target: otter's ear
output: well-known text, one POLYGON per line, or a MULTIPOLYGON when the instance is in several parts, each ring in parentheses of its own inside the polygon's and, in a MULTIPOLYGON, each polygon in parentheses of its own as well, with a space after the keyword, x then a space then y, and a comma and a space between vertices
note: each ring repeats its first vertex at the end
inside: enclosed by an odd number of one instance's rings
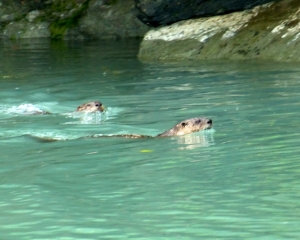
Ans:
POLYGON ((79 105, 77 108, 77 110, 78 112, 81 108, 79 105))
POLYGON ((189 124, 185 122, 182 122, 181 125, 183 127, 187 126, 189 124))

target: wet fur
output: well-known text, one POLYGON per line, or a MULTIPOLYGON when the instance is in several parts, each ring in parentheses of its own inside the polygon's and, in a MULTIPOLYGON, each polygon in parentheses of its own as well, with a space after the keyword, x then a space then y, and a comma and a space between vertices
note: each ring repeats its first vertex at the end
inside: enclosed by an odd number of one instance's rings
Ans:
MULTIPOLYGON (((136 138, 147 138, 164 137, 179 136, 208 129, 212 128, 212 120, 207 118, 200 118, 196 117, 198 118, 193 118, 184 120, 180 122, 168 130, 155 136, 144 135, 136 134, 121 134, 107 135, 97 134, 87 137, 82 137, 85 138, 100 138, 109 137, 136 138)), ((35 139, 40 142, 52 142, 57 141, 57 140, 50 138, 43 138, 32 136, 35 139)))
MULTIPOLYGON (((91 101, 93 102, 88 102, 81 105, 77 107, 76 112, 98 112, 96 111, 104 112, 105 110, 105 108, 101 102, 97 101, 91 101)), ((42 110, 40 111, 34 111, 36 112, 29 114, 32 115, 44 115, 51 114, 51 113, 47 111, 42 110)))
POLYGON ((179 136, 187 134, 194 132, 197 132, 203 130, 210 129, 212 126, 212 120, 207 118, 203 118, 197 117, 195 118, 187 119, 180 122, 168 130, 155 136, 142 135, 138 134, 126 134, 106 135, 100 135, 96 134, 91 137, 114 137, 133 138, 145 138, 162 137, 179 136))
POLYGON ((175 126, 168 130, 162 133, 157 135, 157 137, 177 136, 188 134, 193 132, 197 132, 203 130, 210 129, 212 126, 212 120, 207 118, 202 118, 196 117, 198 118, 193 118, 184 120, 177 124, 175 126))
POLYGON ((79 106, 78 106, 76 111, 81 112, 94 112, 98 111, 103 112, 105 109, 102 103, 98 101, 95 101, 91 102, 85 103, 79 106))

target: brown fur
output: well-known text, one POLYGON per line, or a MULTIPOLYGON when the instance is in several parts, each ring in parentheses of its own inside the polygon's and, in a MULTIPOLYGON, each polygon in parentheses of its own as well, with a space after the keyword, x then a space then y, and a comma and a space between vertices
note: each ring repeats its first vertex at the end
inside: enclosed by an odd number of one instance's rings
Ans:
POLYGON ((187 119, 180 122, 170 129, 162 133, 157 135, 157 137, 177 136, 188 134, 193 132, 197 132, 203 130, 210 129, 212 126, 212 120, 207 118, 201 118, 197 117, 195 118, 187 119))
MULTIPOLYGON (((195 118, 187 119, 180 122, 170 129, 166 131, 155 136, 156 137, 162 137, 179 136, 187 134, 194 132, 197 132, 203 130, 210 129, 212 126, 212 120, 207 118, 201 118, 197 117, 195 118)), ((126 134, 106 135, 100 135, 96 134, 91 137, 113 137, 134 138, 148 138, 152 137, 153 139, 153 136, 144 135, 136 134, 126 134)))
MULTIPOLYGON (((170 129, 166 131, 155 136, 142 135, 138 134, 122 134, 108 135, 96 134, 88 137, 96 138, 101 137, 113 137, 134 138, 149 138, 162 137, 179 136, 208 129, 212 128, 212 120, 207 118, 201 118, 197 117, 195 118, 187 119, 180 122, 170 129)), ((32 137, 41 142, 50 142, 57 141, 57 140, 50 138, 43 138, 31 136, 32 137)))
POLYGON ((94 102, 89 102, 81 105, 79 106, 78 106, 76 111, 81 112, 94 112, 98 111, 103 112, 105 109, 102 103, 98 101, 92 101, 94 102))
MULTIPOLYGON (((98 112, 96 111, 104 112, 105 110, 105 108, 101 102, 97 101, 93 101, 91 102, 85 103, 77 107, 76 111, 79 112, 98 112)), ((44 115, 51 114, 50 112, 42 110, 38 111, 28 113, 26 112, 23 114, 32 115, 44 115)))

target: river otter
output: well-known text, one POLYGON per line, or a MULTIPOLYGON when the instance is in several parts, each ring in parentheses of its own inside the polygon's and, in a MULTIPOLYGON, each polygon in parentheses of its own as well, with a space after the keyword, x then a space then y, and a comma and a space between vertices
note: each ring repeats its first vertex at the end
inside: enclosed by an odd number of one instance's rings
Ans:
MULTIPOLYGON (((46 115, 51 114, 51 113, 36 106, 32 104, 20 104, 22 105, 12 107, 7 110, 8 113, 14 113, 26 115, 46 115)), ((85 103, 77 107, 76 112, 95 112, 100 111, 98 112, 103 112, 106 110, 105 109, 102 103, 98 101, 93 101, 91 102, 85 103)))
POLYGON ((81 105, 79 106, 78 106, 76 111, 81 112, 94 112, 98 111, 103 112, 105 109, 102 103, 98 101, 92 101, 94 102, 89 102, 81 105))
POLYGON ((177 136, 188 134, 193 132, 197 132, 201 130, 203 130, 210 129, 212 126, 212 120, 207 118, 203 118, 197 117, 195 118, 193 118, 184 120, 177 124, 172 128, 162 133, 157 135, 157 137, 177 136))
MULTIPOLYGON (((144 135, 136 134, 110 134, 112 135, 95 134, 90 136, 80 137, 81 138, 94 138, 113 137, 134 138, 149 138, 179 136, 180 136, 194 132, 196 132, 212 128, 212 120, 208 118, 204 118, 196 117, 197 118, 192 118, 184 120, 180 122, 170 129, 166 131, 155 136, 144 135)), ((29 136, 34 138, 35 139, 40 142, 53 142, 58 141, 58 140, 54 138, 44 137, 38 137, 30 135, 29 136)))
POLYGON ((158 137, 162 137, 179 136, 187 134, 194 132, 197 132, 203 130, 210 129, 212 126, 212 120, 208 118, 194 117, 196 118, 192 118, 181 121, 170 129, 166 131, 155 136, 142 135, 138 134, 120 134, 108 135, 96 134, 91 137, 116 137, 135 138, 143 138, 158 137))

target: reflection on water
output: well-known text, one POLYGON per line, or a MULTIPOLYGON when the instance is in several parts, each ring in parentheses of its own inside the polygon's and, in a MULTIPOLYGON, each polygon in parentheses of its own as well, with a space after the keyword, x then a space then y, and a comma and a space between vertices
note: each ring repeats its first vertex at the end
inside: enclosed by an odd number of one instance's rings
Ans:
POLYGON ((208 147, 214 144, 213 133, 216 130, 210 129, 212 130, 207 130, 203 132, 195 134, 190 134, 178 137, 178 144, 183 145, 178 149, 192 149, 200 147, 208 147))
POLYGON ((142 63, 137 60, 138 41, 64 42, 44 40, 2 41, 0 45, 0 196, 0 239, 174 239, 299 239, 299 172, 299 104, 300 86, 298 65, 263 62, 230 62, 142 63), (193 117, 208 117, 214 121, 213 129, 177 137, 156 138, 90 137, 123 134, 135 134, 155 136, 181 120, 193 117), (96 100, 101 101, 107 109, 106 113, 90 114, 74 112, 81 103, 96 100), (28 114, 37 111, 47 111, 51 113, 44 115, 28 114))

